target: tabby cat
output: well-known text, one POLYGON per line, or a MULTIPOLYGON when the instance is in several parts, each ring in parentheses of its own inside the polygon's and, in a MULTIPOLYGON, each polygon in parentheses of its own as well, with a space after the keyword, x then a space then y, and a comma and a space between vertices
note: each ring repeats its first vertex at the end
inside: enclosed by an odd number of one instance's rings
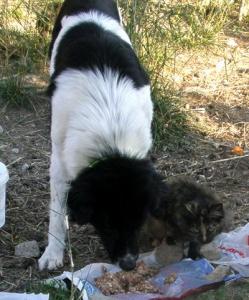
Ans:
POLYGON ((165 197, 155 212, 154 218, 155 217, 163 222, 165 227, 166 237, 168 244, 181 243, 184 247, 188 246, 188 251, 185 256, 195 259, 201 256, 199 251, 202 244, 211 242, 213 238, 223 230, 225 226, 225 214, 223 205, 212 191, 188 180, 182 179, 178 179, 178 180, 168 184, 168 188, 165 192, 165 197))

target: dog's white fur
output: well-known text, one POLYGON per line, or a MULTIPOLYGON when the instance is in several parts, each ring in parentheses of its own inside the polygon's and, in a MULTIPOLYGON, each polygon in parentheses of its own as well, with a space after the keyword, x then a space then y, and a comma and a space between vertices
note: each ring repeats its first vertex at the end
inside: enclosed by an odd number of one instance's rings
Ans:
MULTIPOLYGON (((151 134, 152 106, 149 85, 139 89, 134 87, 132 80, 127 77, 120 79, 118 73, 106 68, 104 74, 97 69, 93 71, 89 70, 77 70, 69 69, 65 71, 56 78, 56 87, 52 99, 52 126, 51 130, 52 146, 52 151, 50 173, 51 194, 50 217, 48 245, 43 255, 39 261, 39 269, 54 269, 63 265, 63 255, 65 247, 66 229, 65 219, 66 211, 66 200, 69 187, 69 182, 76 178, 80 171, 89 165, 92 159, 98 158, 103 153, 113 150, 117 150, 126 155, 133 157, 144 158, 150 149, 152 142, 151 134)), ((54 71, 54 61, 59 43, 69 28, 83 22, 91 21, 116 34, 121 38, 129 42, 129 38, 117 21, 98 13, 91 12, 69 17, 63 20, 63 27, 55 42, 52 54, 51 67, 51 75, 54 71)))

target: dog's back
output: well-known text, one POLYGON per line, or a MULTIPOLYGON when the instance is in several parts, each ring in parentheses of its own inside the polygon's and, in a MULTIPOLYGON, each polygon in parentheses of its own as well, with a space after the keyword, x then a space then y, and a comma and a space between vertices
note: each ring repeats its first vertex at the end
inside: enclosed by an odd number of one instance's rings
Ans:
POLYGON ((87 166, 92 158, 97 158, 104 153, 111 151, 136 156, 141 158, 145 157, 151 145, 151 132, 152 107, 148 77, 141 66, 133 50, 128 37, 121 25, 119 15, 113 1, 109 0, 97 1, 82 1, 70 0, 65 2, 56 22, 52 41, 51 62, 50 66, 53 106, 52 140, 57 144, 63 144, 63 159, 66 163, 66 168, 70 179, 74 178, 83 167, 87 166))

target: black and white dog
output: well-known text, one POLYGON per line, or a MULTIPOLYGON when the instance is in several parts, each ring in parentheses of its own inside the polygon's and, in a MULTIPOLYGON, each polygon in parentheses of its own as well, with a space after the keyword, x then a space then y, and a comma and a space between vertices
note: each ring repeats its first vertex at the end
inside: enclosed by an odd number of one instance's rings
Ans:
POLYGON ((146 157, 152 144, 151 125, 153 110, 148 77, 140 64, 129 39, 121 24, 119 13, 114 0, 65 0, 55 24, 51 46, 51 83, 50 88, 52 95, 52 152, 50 172, 51 180, 51 198, 48 246, 39 261, 39 269, 53 269, 63 265, 63 258, 66 232, 65 217, 67 204, 72 217, 80 224, 90 223, 95 226, 113 262, 118 262, 121 268, 128 270, 134 269, 139 252, 137 237, 144 222, 158 204, 163 186, 162 180, 146 157))

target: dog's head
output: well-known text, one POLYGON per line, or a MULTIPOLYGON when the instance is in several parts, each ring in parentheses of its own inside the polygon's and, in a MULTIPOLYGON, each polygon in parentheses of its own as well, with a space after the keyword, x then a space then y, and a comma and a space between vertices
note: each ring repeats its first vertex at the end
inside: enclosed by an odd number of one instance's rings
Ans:
POLYGON ((135 267, 137 258, 139 253, 138 244, 138 236, 141 228, 148 216, 159 203, 161 194, 164 186, 160 177, 156 172, 150 162, 144 159, 133 159, 121 157, 112 157, 99 162, 92 167, 85 169, 72 183, 68 198, 68 205, 73 219, 80 224, 90 223, 94 225, 97 230, 110 257, 113 262, 118 262, 121 268, 128 270, 135 267))

